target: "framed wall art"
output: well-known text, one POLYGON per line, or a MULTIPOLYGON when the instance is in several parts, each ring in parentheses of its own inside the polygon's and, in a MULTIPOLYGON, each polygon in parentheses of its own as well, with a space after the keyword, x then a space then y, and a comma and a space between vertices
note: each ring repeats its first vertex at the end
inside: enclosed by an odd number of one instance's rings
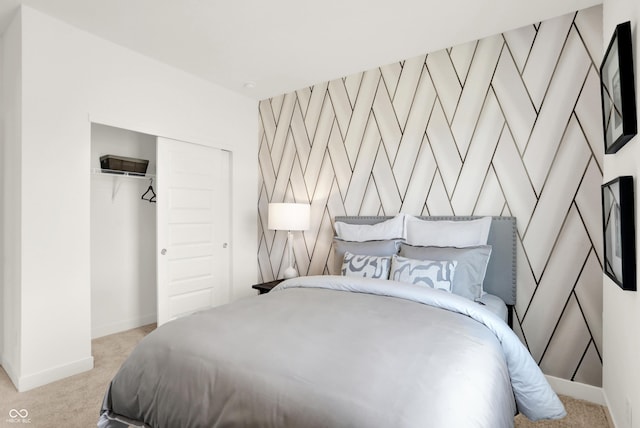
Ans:
POLYGON ((600 69, 601 92, 605 153, 611 154, 616 152, 637 133, 636 105, 635 96, 631 27, 630 21, 617 25, 605 54, 600 69))
POLYGON ((635 246, 634 203, 633 176, 622 176, 602 185, 603 224, 604 242, 604 271, 606 275, 619 285, 622 289, 636 291, 635 246))

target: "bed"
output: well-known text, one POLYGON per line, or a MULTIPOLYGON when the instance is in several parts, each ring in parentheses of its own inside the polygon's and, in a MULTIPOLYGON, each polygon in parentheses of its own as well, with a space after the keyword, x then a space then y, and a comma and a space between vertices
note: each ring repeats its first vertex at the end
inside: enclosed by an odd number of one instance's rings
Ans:
MULTIPOLYGON (((499 316, 505 319, 509 326, 513 327, 513 310, 517 296, 517 226, 515 217, 507 216, 496 216, 491 218, 490 228, 487 238, 487 245, 492 248, 483 283, 483 288, 487 294, 477 299, 499 316)), ((342 222, 355 225, 373 225, 391 219, 391 216, 339 216, 335 218, 335 222, 342 222)), ((418 216, 417 219, 433 221, 458 221, 462 222, 479 219, 479 216, 418 216)))
MULTIPOLYGON (((98 427, 146 426, 151 427, 375 427, 512 427, 517 411, 533 420, 562 418, 565 410, 531 356, 501 317, 476 301, 436 289, 384 279, 329 275, 294 278, 283 282, 268 294, 247 298, 169 322, 145 337, 129 356, 106 389, 98 427)), ((492 256, 504 254, 511 270, 515 265, 515 220, 491 219, 492 256)), ((515 303, 515 271, 504 274, 504 260, 487 270, 487 290, 511 305, 515 303)), ((336 218, 351 224, 382 223, 388 218, 336 218)))

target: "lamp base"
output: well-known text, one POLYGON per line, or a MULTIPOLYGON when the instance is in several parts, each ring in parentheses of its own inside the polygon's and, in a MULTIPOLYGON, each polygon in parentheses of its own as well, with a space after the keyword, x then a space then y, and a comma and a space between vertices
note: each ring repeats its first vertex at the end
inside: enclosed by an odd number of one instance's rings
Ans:
POLYGON ((294 278, 298 276, 298 272, 297 271, 293 266, 289 266, 284 272, 283 275, 285 279, 287 279, 294 278))

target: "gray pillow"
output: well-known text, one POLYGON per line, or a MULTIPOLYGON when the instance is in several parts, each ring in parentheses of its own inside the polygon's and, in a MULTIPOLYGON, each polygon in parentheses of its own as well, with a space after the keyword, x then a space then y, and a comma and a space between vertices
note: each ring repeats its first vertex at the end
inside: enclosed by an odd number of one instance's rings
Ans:
POLYGON ((334 273, 340 272, 341 270, 345 252, 349 252, 353 254, 383 257, 389 257, 398 253, 400 242, 399 240, 379 240, 359 242, 345 241, 335 238, 334 239, 333 245, 334 247, 334 273))
POLYGON ((400 250, 400 256, 414 259, 439 261, 456 260, 458 261, 453 279, 452 290, 453 293, 472 300, 478 299, 482 297, 483 291, 482 286, 492 248, 490 245, 460 248, 452 247, 427 247, 413 246, 402 243, 400 250))

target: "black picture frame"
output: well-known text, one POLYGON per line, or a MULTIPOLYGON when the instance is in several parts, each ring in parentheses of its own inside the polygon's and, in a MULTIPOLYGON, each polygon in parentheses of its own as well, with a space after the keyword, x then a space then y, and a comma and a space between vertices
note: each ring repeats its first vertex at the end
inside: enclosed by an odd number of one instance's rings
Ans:
POLYGON ((617 26, 609 44, 600 67, 600 76, 605 154, 613 154, 622 148, 637 132, 636 103, 635 97, 631 23, 627 21, 617 26))
POLYGON ((636 272, 634 210, 634 200, 633 177, 629 176, 621 176, 601 186, 602 192, 602 202, 604 249, 604 273, 624 290, 636 291, 636 272))

